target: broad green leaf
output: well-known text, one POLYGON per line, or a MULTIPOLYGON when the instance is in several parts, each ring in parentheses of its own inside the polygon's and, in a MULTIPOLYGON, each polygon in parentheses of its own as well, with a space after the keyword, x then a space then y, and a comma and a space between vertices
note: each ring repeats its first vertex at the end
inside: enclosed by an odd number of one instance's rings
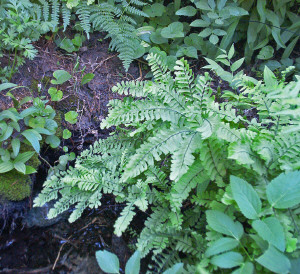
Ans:
POLYGON ((40 149, 40 145, 39 142, 42 138, 40 134, 36 131, 32 129, 28 129, 23 132, 22 133, 22 134, 30 143, 37 153, 39 153, 40 149))
POLYGON ((230 67, 231 71, 233 72, 240 68, 243 63, 245 59, 246 58, 242 58, 238 60, 233 63, 230 67))
POLYGON ((2 132, 0 132, 1 133, 0 136, 0 142, 2 142, 6 140, 10 137, 11 137, 11 136, 13 132, 13 127, 9 126, 11 125, 7 126, 4 126, 4 128, 1 124, 0 130, 1 128, 2 132))
POLYGON ((249 219, 257 219, 259 214, 261 211, 261 205, 262 207, 261 201, 258 195, 250 184, 245 181, 244 180, 234 176, 230 176, 230 184, 233 196, 239 207, 244 216, 249 219))
POLYGON ((136 250, 134 253, 127 262, 125 269, 125 274, 139 274, 140 272, 140 260, 141 258, 140 251, 136 250))
POLYGON ((203 19, 196 19, 198 20, 194 20, 190 25, 192 27, 206 27, 210 26, 210 22, 202 20, 203 19))
POLYGON ((47 129, 54 134, 58 126, 56 122, 57 121, 55 121, 52 119, 46 119, 45 128, 47 129))
POLYGON ((83 85, 89 82, 94 78, 95 74, 91 73, 88 73, 84 75, 81 81, 81 85, 83 85))
POLYGON ((8 161, 0 163, 0 173, 5 173, 13 169, 14 168, 14 164, 12 162, 8 161))
POLYGON ((51 87, 48 90, 48 92, 51 97, 51 101, 59 101, 61 100, 63 96, 63 92, 60 90, 55 89, 57 88, 51 87))
POLYGON ((274 217, 270 217, 263 220, 264 221, 259 220, 255 220, 252 224, 252 226, 257 232, 260 237, 276 247, 281 251, 284 252, 285 250, 285 237, 283 228, 279 220, 274 217))
POLYGON ((30 166, 26 166, 26 173, 27 175, 32 174, 37 172, 36 169, 30 166))
POLYGON ((180 9, 176 12, 176 15, 187 16, 194 16, 196 14, 197 10, 192 6, 186 6, 180 9))
POLYGON ((282 59, 284 59, 289 58, 289 57, 293 50, 299 38, 299 36, 298 36, 294 38, 289 44, 286 48, 281 58, 282 59))
POLYGON ((67 81, 71 78, 71 76, 67 71, 63 70, 57 70, 53 72, 53 76, 57 79, 55 80, 51 80, 52 85, 53 84, 57 84, 56 85, 62 84, 67 81))
POLYGON ((162 37, 172 39, 177 38, 184 37, 183 28, 183 24, 180 22, 174 22, 169 25, 169 26, 162 29, 161 33, 162 37))
POLYGON ((97 251, 96 254, 96 259, 100 267, 104 272, 111 273, 119 273, 119 267, 120 269, 118 257, 114 254, 105 250, 103 251, 97 251))
POLYGON ((296 171, 284 174, 283 173, 271 181, 268 185, 266 191, 268 200, 272 207, 281 209, 285 209, 296 205, 300 203, 300 171, 296 171))
POLYGON ((227 34, 226 31, 225 31, 221 29, 215 29, 211 32, 214 34, 218 36, 223 36, 227 34))
POLYGON ((238 269, 231 273, 234 274, 253 274, 254 272, 254 265, 250 262, 245 262, 247 263, 243 263, 238 269))
POLYGON ((50 148, 57 148, 60 144, 60 140, 57 136, 53 135, 49 135, 51 136, 47 136, 46 140, 45 140, 47 144, 48 144, 52 147, 50 148))
POLYGON ((0 92, 6 89, 15 87, 18 85, 11 83, 2 83, 4 84, 0 84, 0 92))
POLYGON ((65 139, 69 139, 72 135, 72 134, 68 129, 64 129, 63 134, 63 138, 65 139))
POLYGON ((236 252, 228 252, 220 255, 215 256, 211 259, 211 263, 221 268, 232 268, 241 265, 243 262, 243 258, 241 254, 236 252))
POLYGON ((215 210, 207 210, 206 213, 208 225, 214 230, 218 232, 232 237, 238 240, 242 237, 243 233, 243 227, 240 222, 235 222, 227 215, 219 211, 215 210))
POLYGON ((168 42, 168 39, 163 37, 162 37, 161 33, 161 29, 157 29, 156 31, 151 33, 150 36, 151 41, 156 44, 164 44, 168 42))
POLYGON ((180 47, 176 54, 176 57, 186 56, 197 59, 198 58, 197 49, 195 47, 191 46, 187 47, 180 47))
POLYGON ((148 5, 143 8, 143 12, 144 12, 150 17, 159 17, 163 15, 166 9, 166 7, 161 3, 155 3, 150 6, 148 5))
POLYGON ((170 268, 163 272, 163 274, 180 274, 184 273, 183 265, 184 267, 183 263, 178 263, 174 265, 170 268))
POLYGON ((213 34, 209 37, 209 41, 213 44, 214 44, 214 45, 218 43, 219 39, 217 35, 213 34))
POLYGON ((39 117, 34 118, 30 118, 29 121, 28 125, 32 128, 44 128, 46 122, 45 118, 39 116, 39 117))
POLYGON ((18 154, 20 150, 20 140, 18 138, 14 138, 11 143, 13 151, 14 156, 17 157, 18 154))
POLYGON ((209 36, 210 34, 211 36, 212 30, 211 28, 205 28, 204 30, 199 33, 199 36, 204 38, 209 36))
POLYGON ((16 122, 21 118, 20 114, 17 113, 15 109, 8 109, 6 110, 5 110, 1 112, 0 113, 0 121, 4 119, 10 119, 15 122, 16 122))
POLYGON ((71 40, 72 39, 64 38, 59 45, 60 48, 68 52, 69 53, 73 53, 71 52, 76 51, 76 48, 71 40))
POLYGON ((277 250, 276 248, 271 245, 267 251, 261 256, 257 259, 256 260, 257 262, 269 270, 278 273, 282 274, 289 273, 291 266, 289 259, 282 253, 277 250))
POLYGON ((14 163, 20 162, 25 163, 36 153, 33 151, 26 151, 28 152, 21 153, 20 152, 16 158, 15 157, 14 163))
POLYGON ((222 253, 226 251, 229 251, 233 249, 239 245, 239 241, 233 238, 226 238, 224 237, 212 243, 212 245, 206 250, 205 255, 209 257, 217 254, 222 253))
POLYGON ((14 168, 21 173, 26 174, 26 168, 25 164, 21 162, 18 162, 14 164, 14 168))
POLYGON ((274 50, 272 46, 266 46, 262 48, 257 56, 258 59, 265 60, 272 58, 274 53, 274 50))
POLYGON ((71 111, 67 112, 64 116, 65 116, 65 120, 71 124, 75 124, 77 121, 78 113, 75 111, 71 111))

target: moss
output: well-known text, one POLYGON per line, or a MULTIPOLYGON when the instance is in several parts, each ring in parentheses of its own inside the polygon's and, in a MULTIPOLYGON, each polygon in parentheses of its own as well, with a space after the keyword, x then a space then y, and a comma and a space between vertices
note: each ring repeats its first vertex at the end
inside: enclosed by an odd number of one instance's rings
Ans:
POLYGON ((19 201, 24 199, 25 198, 30 196, 31 192, 31 181, 29 175, 24 175, 14 170, 7 173, 1 174, 0 175, 1 180, 0 185, 0 195, 1 197, 10 201, 19 201))

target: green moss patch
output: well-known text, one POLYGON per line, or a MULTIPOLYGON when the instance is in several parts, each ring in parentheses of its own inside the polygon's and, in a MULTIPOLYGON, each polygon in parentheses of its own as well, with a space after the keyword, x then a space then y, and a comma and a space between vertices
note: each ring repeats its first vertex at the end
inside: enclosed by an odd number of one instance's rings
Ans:
POLYGON ((19 201, 24 199, 25 198, 30 196, 31 192, 31 181, 29 176, 28 175, 24 175, 13 170, 7 173, 1 174, 0 175, 1 180, 0 181, 0 195, 1 197, 10 201, 19 201))

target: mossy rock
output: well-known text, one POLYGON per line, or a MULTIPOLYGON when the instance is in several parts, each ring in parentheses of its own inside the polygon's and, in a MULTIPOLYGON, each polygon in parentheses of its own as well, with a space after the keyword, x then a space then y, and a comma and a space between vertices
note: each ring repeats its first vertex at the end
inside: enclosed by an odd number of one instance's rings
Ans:
POLYGON ((31 192, 31 180, 29 176, 30 175, 24 175, 14 170, 11 171, 3 174, 0 174, 0 194, 1 198, 11 201, 20 201, 30 196, 31 192))

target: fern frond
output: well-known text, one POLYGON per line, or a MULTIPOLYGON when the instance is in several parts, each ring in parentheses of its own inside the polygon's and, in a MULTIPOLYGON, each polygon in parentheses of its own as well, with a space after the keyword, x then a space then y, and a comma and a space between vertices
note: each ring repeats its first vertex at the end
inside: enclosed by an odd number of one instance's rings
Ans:
POLYGON ((54 28, 53 26, 53 31, 54 31, 56 26, 58 25, 59 21, 60 8, 60 4, 59 0, 51 0, 52 3, 51 8, 52 9, 51 14, 51 21, 53 22, 54 28))
POLYGON ((71 10, 67 7, 66 3, 63 2, 62 5, 62 13, 64 32, 66 29, 68 25, 69 27, 71 15, 71 10))
POLYGON ((185 135, 191 132, 190 130, 176 129, 174 130, 161 130, 156 136, 148 138, 147 142, 144 142, 139 149, 136 150, 136 154, 132 156, 129 162, 126 166, 125 172, 123 174, 121 180, 125 182, 128 178, 134 178, 147 169, 148 165, 153 167, 154 163, 154 160, 159 161, 160 159, 160 155, 164 153, 165 154, 172 152, 176 149, 176 145, 173 144, 179 144, 182 140, 182 135, 185 135))
POLYGON ((211 139, 207 140, 204 140, 201 146, 200 151, 200 159, 203 166, 211 180, 216 181, 219 185, 224 185, 223 181, 226 174, 226 168, 224 165, 224 159, 226 156, 224 149, 223 143, 219 141, 216 139, 211 139))
POLYGON ((134 207, 133 203, 128 203, 130 204, 127 204, 123 210, 122 209, 121 215, 117 220, 114 225, 115 231, 114 231, 117 236, 121 236, 122 234, 126 229, 132 220, 136 213, 134 211, 134 207))
POLYGON ((89 38, 89 35, 91 27, 90 19, 91 13, 91 7, 87 5, 87 3, 83 1, 81 1, 77 7, 76 14, 77 14, 80 21, 80 25, 82 28, 86 33, 88 38, 89 38))

